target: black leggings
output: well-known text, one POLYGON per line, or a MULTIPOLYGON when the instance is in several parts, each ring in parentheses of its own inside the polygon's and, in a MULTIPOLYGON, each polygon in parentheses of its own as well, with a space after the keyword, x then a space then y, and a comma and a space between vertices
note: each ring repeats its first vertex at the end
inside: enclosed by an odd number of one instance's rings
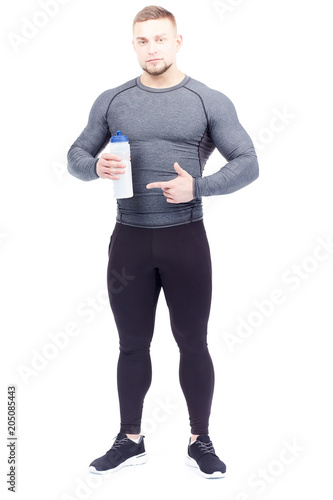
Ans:
POLYGON ((161 287, 163 288, 169 312, 172 332, 180 352, 179 381, 186 400, 192 434, 208 434, 208 424, 214 388, 214 369, 207 345, 207 325, 211 306, 212 274, 210 252, 203 220, 170 227, 158 228, 142 228, 116 223, 110 240, 107 278, 110 303, 113 312, 119 335, 120 351, 117 369, 117 381, 120 409, 121 424, 120 431, 129 434, 139 434, 141 430, 141 421, 144 399, 152 380, 150 348, 154 328, 156 307, 161 287))

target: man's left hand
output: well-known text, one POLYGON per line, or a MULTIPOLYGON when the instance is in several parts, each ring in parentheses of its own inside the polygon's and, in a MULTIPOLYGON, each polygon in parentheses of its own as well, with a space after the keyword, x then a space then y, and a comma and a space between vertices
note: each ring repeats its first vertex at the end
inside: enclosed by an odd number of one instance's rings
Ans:
POLYGON ((190 201, 193 199, 193 177, 180 167, 178 163, 174 163, 174 170, 178 173, 178 177, 170 181, 158 182, 150 183, 146 185, 146 189, 157 188, 161 188, 165 197, 168 203, 182 203, 190 201))

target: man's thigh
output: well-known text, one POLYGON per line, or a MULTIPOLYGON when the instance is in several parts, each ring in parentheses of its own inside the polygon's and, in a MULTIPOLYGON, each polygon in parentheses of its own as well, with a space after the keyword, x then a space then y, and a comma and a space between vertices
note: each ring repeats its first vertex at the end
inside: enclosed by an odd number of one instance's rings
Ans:
POLYGON ((174 232, 170 232, 166 240, 166 233, 159 241, 159 268, 162 285, 169 310, 172 329, 177 341, 188 340, 202 342, 206 335, 211 303, 212 287, 212 272, 210 251, 205 229, 202 221, 176 226, 174 232))
POLYGON ((156 306, 161 286, 159 275, 153 267, 151 256, 151 236, 149 231, 124 225, 117 231, 115 239, 111 239, 107 278, 110 303, 114 316, 123 347, 131 347, 140 345, 145 346, 150 343, 154 327, 156 306))

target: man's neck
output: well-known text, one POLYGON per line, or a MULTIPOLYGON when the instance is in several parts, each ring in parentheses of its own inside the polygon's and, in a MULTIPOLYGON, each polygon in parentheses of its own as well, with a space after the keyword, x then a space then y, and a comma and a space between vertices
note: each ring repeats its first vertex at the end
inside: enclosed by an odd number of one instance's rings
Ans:
POLYGON ((186 75, 177 68, 173 68, 172 72, 169 70, 161 75, 150 75, 149 73, 145 72, 141 75, 140 80, 142 84, 148 87, 155 88, 167 88, 172 87, 179 84, 184 79, 186 75))

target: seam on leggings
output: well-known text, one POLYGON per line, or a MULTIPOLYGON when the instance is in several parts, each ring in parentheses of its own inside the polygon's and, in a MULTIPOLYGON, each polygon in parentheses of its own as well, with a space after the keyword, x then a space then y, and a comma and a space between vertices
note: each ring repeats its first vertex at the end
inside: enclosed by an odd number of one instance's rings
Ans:
POLYGON ((156 267, 154 259, 153 247, 154 239, 154 233, 155 233, 154 229, 152 229, 149 231, 150 235, 150 245, 151 261, 153 264, 153 268, 157 268, 156 267))
POLYGON ((189 221, 193 222, 193 217, 194 205, 192 206, 191 215, 191 220, 189 221))
MULTIPOLYGON (((200 247, 204 253, 204 257, 207 264, 211 273, 211 264, 208 259, 206 254, 207 252, 206 248, 202 245, 202 242, 197 236, 191 225, 192 224, 187 224, 187 226, 197 242, 200 247)), ((208 244, 209 246, 209 243, 208 244)))

